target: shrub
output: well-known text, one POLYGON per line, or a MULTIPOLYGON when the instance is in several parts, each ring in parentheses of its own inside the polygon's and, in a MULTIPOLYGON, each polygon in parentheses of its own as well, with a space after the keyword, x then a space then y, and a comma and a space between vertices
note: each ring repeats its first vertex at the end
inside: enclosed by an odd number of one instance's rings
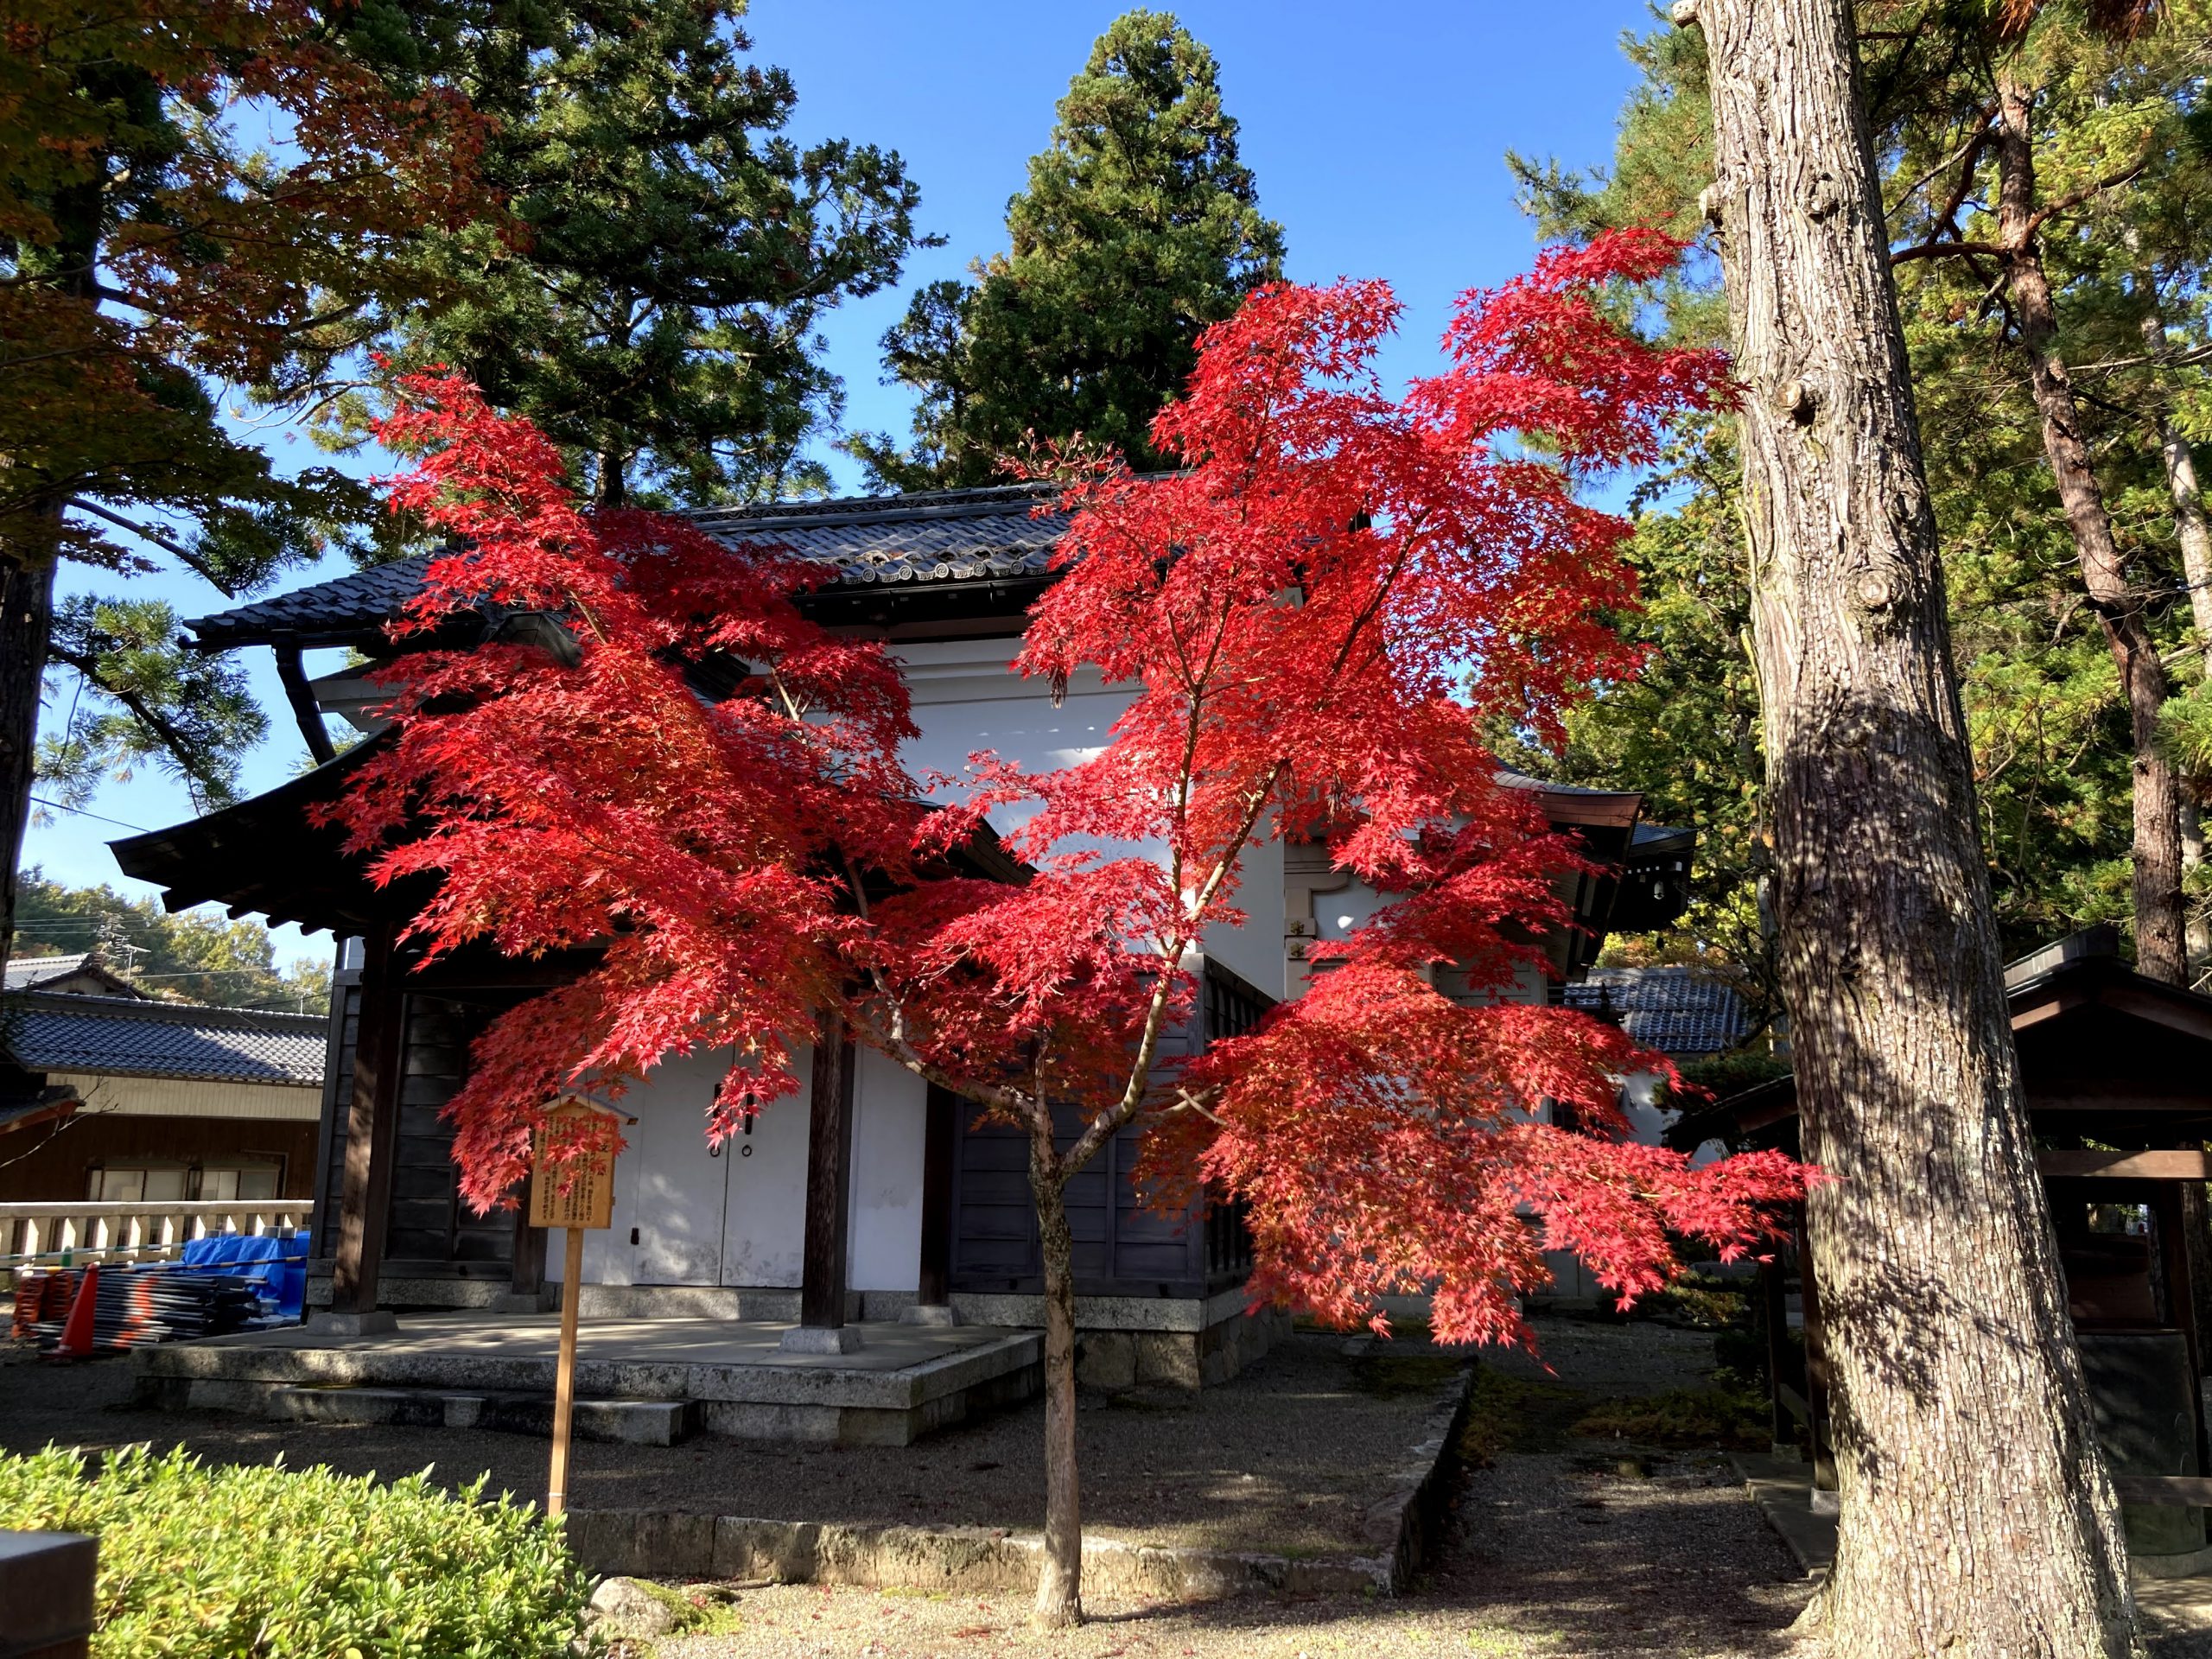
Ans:
POLYGON ((100 1538, 94 1656, 105 1659, 566 1659, 588 1591, 585 1579, 566 1551, 559 1524, 508 1498, 484 1502, 482 1481, 448 1494, 420 1473, 393 1483, 274 1465, 207 1467, 180 1449, 158 1457, 142 1445, 109 1454, 90 1478, 78 1452, 51 1446, 38 1454, 0 1456, 0 1528, 91 1532, 100 1538))

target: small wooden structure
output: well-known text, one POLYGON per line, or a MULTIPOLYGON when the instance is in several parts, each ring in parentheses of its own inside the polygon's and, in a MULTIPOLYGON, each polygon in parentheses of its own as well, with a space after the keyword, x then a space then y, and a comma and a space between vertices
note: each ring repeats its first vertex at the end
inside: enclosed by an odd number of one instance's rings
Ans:
MULTIPOLYGON (((2209 1565, 2204 1511, 2212 1503, 2199 1312, 2212 1285, 2184 1219, 2184 1186, 2211 1177, 2204 1144, 2212 1133, 2212 998, 2138 976, 2119 955, 2116 931, 2106 925, 2075 935, 2010 966, 2005 976, 2012 1022, 2075 1328, 2103 1448, 2119 1488, 2131 1554, 2195 1569, 2209 1565)), ((1810 1452, 1815 1490, 1834 1490, 1817 1282, 1803 1249, 1782 1254, 1763 1274, 1777 1442, 1810 1452), (1802 1349, 1789 1339, 1787 1278, 1795 1271, 1802 1286, 1802 1349)), ((1798 1148, 1795 1079, 1783 1077, 1722 1101, 1676 1123, 1668 1138, 1684 1150, 1719 1139, 1734 1147, 1798 1148)), ((2201 1232, 2201 1208, 2188 1211, 2201 1232)))

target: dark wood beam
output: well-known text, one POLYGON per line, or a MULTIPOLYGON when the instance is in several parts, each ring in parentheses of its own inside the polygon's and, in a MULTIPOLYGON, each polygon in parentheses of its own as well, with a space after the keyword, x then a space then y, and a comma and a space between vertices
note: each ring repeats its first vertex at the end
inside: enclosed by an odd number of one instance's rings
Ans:
POLYGON ((817 1033, 812 1069, 801 1306, 802 1325, 817 1329, 840 1329, 843 1326, 847 1292, 850 1173, 856 1054, 841 1015, 825 1013, 817 1033))
POLYGON ((2148 1476, 2123 1474, 2112 1477, 2117 1494, 2123 1503, 2129 1503, 2196 1507, 2212 1506, 2212 1477, 2188 1476, 2148 1476))
POLYGON ((950 1090, 932 1084, 928 1087, 925 1109, 919 1267, 917 1299, 923 1306, 948 1306, 954 1224, 952 1187, 962 1099, 950 1090))
POLYGON ((2212 1179, 2212 1157, 2201 1148, 2194 1150, 2109 1151, 2095 1150, 2042 1150, 2036 1154, 2038 1169, 2046 1177, 2075 1179, 2141 1179, 2203 1182, 2212 1179))
POLYGON ((337 753, 304 671, 301 647, 296 643, 278 643, 273 649, 279 679, 306 745, 319 766, 334 760, 337 753))
POLYGON ((365 937, 352 1093, 349 1104, 333 1281, 333 1312, 342 1314, 366 1313, 375 1310, 391 1203, 398 1119, 406 1003, 393 963, 394 926, 387 922, 365 937))

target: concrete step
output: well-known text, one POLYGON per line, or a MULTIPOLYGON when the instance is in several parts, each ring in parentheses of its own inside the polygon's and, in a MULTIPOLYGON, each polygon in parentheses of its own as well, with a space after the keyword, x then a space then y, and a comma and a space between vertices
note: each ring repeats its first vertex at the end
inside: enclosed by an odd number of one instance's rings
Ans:
MULTIPOLYGON (((265 1394, 263 1414, 275 1421, 492 1430, 550 1437, 553 1407, 551 1396, 520 1392, 290 1385, 270 1387, 265 1394)), ((572 1434, 578 1439, 624 1444, 667 1446, 686 1440, 699 1424, 697 1402, 687 1400, 578 1398, 572 1402, 572 1434)))

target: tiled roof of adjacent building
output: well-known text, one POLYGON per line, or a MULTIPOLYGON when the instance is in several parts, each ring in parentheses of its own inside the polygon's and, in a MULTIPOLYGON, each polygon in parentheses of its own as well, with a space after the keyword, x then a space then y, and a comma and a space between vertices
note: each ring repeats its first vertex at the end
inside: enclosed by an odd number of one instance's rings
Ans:
POLYGON ((85 952, 72 955, 12 958, 6 962, 4 971, 4 989, 10 991, 30 988, 48 980, 62 977, 79 969, 92 953, 85 952))
POLYGON ((67 955, 11 958, 5 963, 3 989, 10 992, 57 987, 57 982, 79 977, 84 982, 81 988, 97 993, 132 998, 144 995, 108 969, 97 950, 67 955))
POLYGON ((1566 986, 1566 1005, 1592 1014, 1607 1009, 1618 1015, 1626 1034, 1641 1046, 1675 1056, 1719 1053, 1736 1047, 1749 1034, 1751 1020, 1736 990, 1695 969, 1685 966, 1643 967, 1594 969, 1583 982, 1566 986))
POLYGON ((317 1085, 322 1081, 328 1025, 324 1016, 33 991, 9 995, 0 1005, 0 1052, 22 1070, 37 1072, 84 1072, 245 1083, 317 1085))
MULTIPOLYGON (((692 521, 722 541, 767 544, 836 569, 836 585, 844 588, 1042 576, 1068 520, 1064 513, 1032 517, 1032 510, 1052 495, 1049 486, 1025 485, 809 502, 785 502, 691 513, 692 521)), ((423 555, 312 585, 189 623, 202 647, 216 648, 276 640, 321 641, 381 626, 416 592, 432 556, 423 555)))

